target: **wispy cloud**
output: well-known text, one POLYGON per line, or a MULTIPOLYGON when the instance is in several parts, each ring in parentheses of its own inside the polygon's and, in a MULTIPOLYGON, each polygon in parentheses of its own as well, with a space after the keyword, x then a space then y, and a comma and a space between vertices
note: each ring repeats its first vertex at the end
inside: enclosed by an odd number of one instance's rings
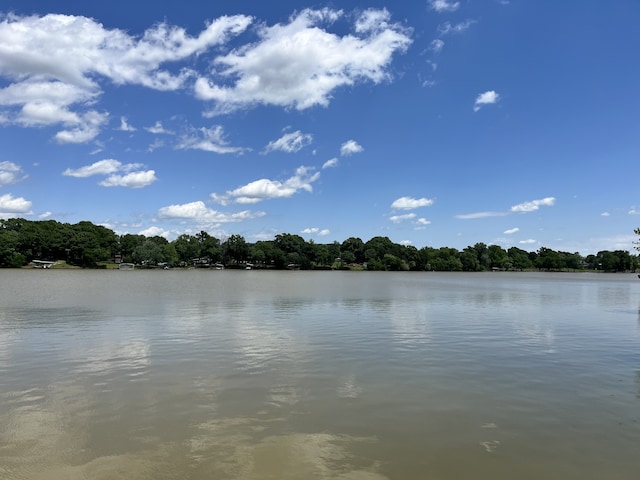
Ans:
POLYGON ((216 194, 211 195, 212 199, 218 203, 225 205, 229 203, 250 204, 257 203, 265 200, 281 198, 289 198, 301 190, 309 192, 313 191, 312 183, 316 181, 320 178, 320 173, 315 171, 312 167, 301 166, 296 171, 294 175, 283 181, 267 179, 259 179, 248 184, 229 191, 222 195, 216 194))
POLYGON ((436 54, 440 53, 443 50, 445 43, 443 40, 439 39, 435 39, 430 42, 429 46, 429 50, 436 54))
POLYGON ((461 33, 465 31, 473 25, 477 21, 469 19, 455 24, 447 21, 438 26, 438 33, 442 36, 452 34, 457 34, 461 33))
POLYGON ((516 233, 520 231, 521 230, 517 227, 510 229, 504 231, 503 233, 507 235, 511 235, 516 233))
POLYGON ((507 212, 485 211, 483 212, 478 212, 466 214, 461 214, 455 215, 455 218, 465 220, 476 219, 505 216, 509 214, 507 212))
POLYGON ((118 130, 128 132, 133 132, 137 130, 136 128, 128 124, 127 118, 123 116, 120 119, 120 125, 118 129, 118 130))
POLYGON ((157 134, 172 135, 175 133, 171 130, 167 130, 163 125, 161 121, 156 121, 154 125, 153 126, 145 127, 145 130, 153 134, 157 134))
POLYGON ((182 136, 176 148, 183 150, 198 150, 220 154, 233 154, 231 153, 242 154, 250 149, 230 146, 228 141, 225 138, 224 128, 218 124, 208 129, 204 127, 196 130, 192 129, 189 133, 182 136))
POLYGON ((525 202, 511 207, 510 211, 518 213, 526 213, 536 211, 542 206, 554 206, 556 198, 552 197, 547 197, 542 199, 530 201, 525 202))
POLYGON ((460 1, 440 0, 429 0, 429 5, 431 9, 437 12, 452 12, 456 10, 460 7, 460 1))
MULTIPOLYGON (((555 197, 546 197, 546 198, 529 201, 513 206, 507 212, 493 211, 488 211, 455 215, 455 218, 465 220, 506 216, 515 213, 528 213, 539 210, 540 206, 553 206, 555 203, 555 197)), ((508 233, 509 231, 503 232, 508 233)))
POLYGON ((329 160, 328 160, 322 165, 322 169, 332 168, 337 166, 339 162, 338 158, 333 158, 329 160))
POLYGON ((287 133, 278 139, 268 143, 264 150, 265 153, 269 153, 275 151, 282 151, 288 153, 295 153, 299 151, 303 148, 311 144, 313 140, 313 136, 310 134, 304 134, 298 130, 298 131, 287 133))
POLYGON ((349 140, 342 144, 340 151, 341 156, 349 156, 354 154, 363 152, 364 148, 360 144, 354 140, 349 140))
POLYGON ((492 90, 479 94, 475 101, 473 109, 476 112, 480 110, 484 105, 488 105, 497 103, 500 99, 500 95, 496 92, 492 90))

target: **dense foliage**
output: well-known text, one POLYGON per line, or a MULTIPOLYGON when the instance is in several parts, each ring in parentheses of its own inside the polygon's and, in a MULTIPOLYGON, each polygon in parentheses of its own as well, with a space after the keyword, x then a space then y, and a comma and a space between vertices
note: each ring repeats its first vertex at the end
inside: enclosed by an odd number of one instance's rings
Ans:
POLYGON ((127 262, 150 266, 164 265, 206 267, 219 266, 243 268, 250 264, 253 268, 358 269, 400 271, 478 271, 501 270, 583 270, 587 269, 616 272, 635 270, 639 263, 639 258, 626 251, 603 251, 584 257, 577 253, 558 252, 544 247, 533 253, 514 247, 506 250, 497 245, 476 244, 462 249, 424 247, 420 249, 395 243, 386 237, 378 236, 365 242, 359 238, 350 237, 341 243, 317 244, 294 234, 283 233, 275 236, 274 240, 249 243, 240 235, 232 235, 222 241, 203 231, 195 235, 184 234, 171 241, 159 236, 149 237, 131 234, 118 235, 108 228, 84 221, 76 224, 68 224, 55 221, 33 221, 17 218, 0 221, 0 267, 21 267, 34 260, 64 260, 69 264, 84 267, 94 267, 108 263, 127 262))

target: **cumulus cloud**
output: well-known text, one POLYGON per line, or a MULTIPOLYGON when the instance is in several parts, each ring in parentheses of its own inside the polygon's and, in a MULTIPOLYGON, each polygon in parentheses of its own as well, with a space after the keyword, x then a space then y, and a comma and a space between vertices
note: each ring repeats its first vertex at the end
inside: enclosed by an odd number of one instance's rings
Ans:
POLYGON ((438 0, 429 0, 429 5, 431 9, 437 12, 452 12, 456 10, 460 7, 460 1, 438 0))
POLYGON ((1 114, 5 122, 25 126, 62 124, 64 129, 56 134, 55 139, 61 143, 84 143, 95 139, 108 115, 89 108, 102 93, 100 78, 106 79, 117 85, 135 84, 158 90, 175 90, 182 87, 194 73, 183 68, 172 72, 167 65, 201 53, 214 46, 219 46, 246 29, 253 19, 242 15, 220 17, 211 23, 196 37, 189 36, 184 29, 163 23, 158 24, 136 37, 118 29, 109 29, 92 19, 81 16, 54 14, 26 16, 9 14, 0 16, 0 76, 13 82, 0 90, 0 106, 7 109, 1 114))
POLYGON ((340 150, 341 156, 347 156, 364 151, 364 148, 354 140, 349 140, 342 144, 340 150))
POLYGON ((289 198, 301 190, 312 192, 313 189, 311 184, 320 178, 320 173, 315 171, 312 167, 302 166, 298 168, 293 176, 283 181, 266 179, 260 179, 243 186, 239 187, 234 190, 228 191, 224 195, 212 194, 212 199, 217 202, 223 205, 233 202, 241 204, 251 204, 270 199, 283 198, 289 198))
POLYGON ((106 179, 98 183, 100 186, 109 187, 143 188, 152 184, 157 180, 154 170, 150 170, 146 171, 133 172, 123 175, 111 175, 106 179))
POLYGON ((148 228, 138 232, 139 235, 142 235, 146 237, 151 237, 158 236, 162 237, 167 238, 171 235, 171 232, 163 229, 157 226, 152 226, 148 228))
POLYGON ((343 12, 326 8, 319 10, 305 9, 293 15, 287 23, 261 27, 258 31, 259 38, 257 42, 243 46, 215 59, 213 76, 207 78, 203 76, 196 81, 195 92, 199 99, 215 102, 210 115, 227 113, 241 108, 259 104, 272 105, 303 110, 317 105, 328 106, 333 90, 345 86, 351 86, 364 81, 379 83, 390 78, 388 68, 395 53, 405 51, 411 43, 410 32, 399 24, 391 22, 390 15, 386 10, 366 10, 355 20, 354 33, 341 36, 324 29, 345 16, 343 12))
POLYGON ((139 169, 145 167, 139 163, 122 164, 120 161, 113 159, 105 159, 77 169, 67 169, 61 174, 68 176, 79 178, 85 178, 98 175, 108 176, 106 179, 98 183, 100 186, 109 187, 120 186, 130 188, 142 188, 152 184, 157 180, 154 169, 145 171, 139 169))
POLYGON ((20 166, 12 162, 8 161, 2 161, 0 164, 0 187, 3 186, 19 182, 20 181, 27 177, 20 166))
POLYGON ((536 211, 542 206, 553 206, 555 203, 555 197, 546 197, 546 198, 530 201, 525 202, 511 207, 510 212, 525 213, 536 211))
POLYGON ((311 144, 313 140, 313 136, 310 134, 304 134, 298 130, 298 131, 287 133, 278 139, 270 142, 265 148, 265 153, 269 153, 275 151, 282 151, 288 153, 295 153, 299 151, 303 148, 311 144))
POLYGON ((431 221, 428 220, 424 218, 420 218, 416 220, 415 224, 419 226, 426 226, 431 224, 431 221))
POLYGON ((17 215, 24 215, 31 214, 31 210, 32 202, 22 197, 15 197, 11 194, 0 195, 0 218, 11 218, 17 215))
POLYGON ((160 208, 158 213, 161 218, 191 220, 199 224, 215 224, 240 222, 264 216, 265 212, 253 212, 248 210, 232 213, 226 213, 217 211, 206 207, 205 203, 201 201, 195 201, 184 204, 176 204, 160 208))
POLYGON ((493 104, 497 103, 500 99, 500 95, 494 91, 490 90, 483 93, 479 94, 475 101, 473 110, 477 112, 485 105, 493 104))
POLYGON ((434 201, 433 199, 423 198, 416 199, 414 198, 405 196, 397 199, 392 203, 391 208, 397 210, 410 210, 414 209, 433 205, 434 201))
POLYGON ((306 234, 312 234, 320 236, 326 236, 330 234, 330 230, 328 229, 322 229, 315 227, 311 227, 313 228, 307 228, 301 231, 301 233, 306 234))
POLYGON ((390 217, 390 221, 397 224, 405 221, 414 219, 417 215, 414 213, 408 213, 410 214, 396 215, 390 217))
POLYGON ((204 127, 190 132, 182 137, 176 148, 185 150, 190 149, 222 154, 237 153, 241 154, 249 149, 230 146, 228 141, 225 138, 224 128, 218 124, 208 129, 204 127))
POLYGON ((340 161, 336 158, 331 158, 333 159, 328 160, 322 165, 322 169, 332 168, 337 166, 339 162, 340 161))
POLYGON ((521 230, 517 227, 510 229, 504 231, 504 234, 511 235, 516 233, 520 231, 521 230))

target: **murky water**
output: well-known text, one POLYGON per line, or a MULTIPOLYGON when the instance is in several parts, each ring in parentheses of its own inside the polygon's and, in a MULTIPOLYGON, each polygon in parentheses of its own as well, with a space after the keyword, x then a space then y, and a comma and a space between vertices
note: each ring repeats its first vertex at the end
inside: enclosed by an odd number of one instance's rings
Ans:
POLYGON ((575 479, 637 479, 640 467, 640 281, 633 275, 483 273, 479 274, 212 271, 0 271, 0 479, 342 479, 346 480, 575 479))

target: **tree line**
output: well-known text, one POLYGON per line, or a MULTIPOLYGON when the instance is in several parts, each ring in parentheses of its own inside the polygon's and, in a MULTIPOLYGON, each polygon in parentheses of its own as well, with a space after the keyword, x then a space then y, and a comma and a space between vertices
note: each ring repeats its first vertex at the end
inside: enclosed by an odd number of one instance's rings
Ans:
POLYGON ((393 271, 452 271, 537 270, 555 271, 568 270, 593 270, 613 272, 635 271, 640 263, 638 256, 622 250, 600 252, 584 257, 577 253, 562 252, 543 247, 536 251, 529 252, 516 247, 505 249, 501 246, 478 243, 460 250, 448 247, 428 247, 418 248, 392 242, 388 237, 376 236, 366 242, 354 236, 343 241, 324 244, 307 241, 299 235, 287 233, 277 234, 274 239, 249 243, 240 235, 233 235, 221 240, 203 231, 194 235, 182 234, 172 241, 160 236, 147 237, 143 235, 129 234, 119 235, 108 228, 85 221, 74 224, 62 223, 54 220, 34 221, 17 218, 0 219, 0 267, 22 267, 34 260, 63 260, 72 265, 89 268, 94 268, 110 263, 126 262, 149 267, 164 265, 184 267, 268 268, 275 269, 359 269, 393 271))

